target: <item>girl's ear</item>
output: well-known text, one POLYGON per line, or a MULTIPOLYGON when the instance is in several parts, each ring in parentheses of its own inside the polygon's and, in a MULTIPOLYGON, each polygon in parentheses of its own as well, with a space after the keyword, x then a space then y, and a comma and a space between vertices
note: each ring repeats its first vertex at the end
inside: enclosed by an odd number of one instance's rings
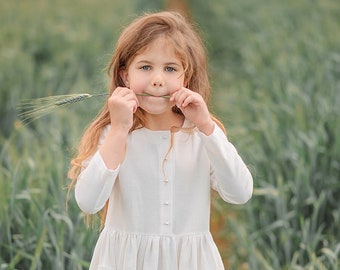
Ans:
POLYGON ((124 69, 123 69, 119 71, 119 74, 126 87, 129 87, 128 74, 126 70, 124 69))

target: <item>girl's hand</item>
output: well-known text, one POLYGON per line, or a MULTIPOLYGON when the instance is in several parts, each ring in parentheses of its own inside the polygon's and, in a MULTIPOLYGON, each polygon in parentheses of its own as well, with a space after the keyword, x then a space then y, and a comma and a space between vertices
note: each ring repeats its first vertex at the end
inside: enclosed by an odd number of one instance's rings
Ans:
POLYGON ((108 100, 108 106, 110 114, 111 128, 108 134, 99 149, 99 152, 107 168, 113 170, 117 168, 121 164, 125 158, 126 137, 133 124, 133 114, 137 109, 138 105, 138 101, 136 96, 132 90, 127 88, 121 87, 117 87, 114 91, 108 100))
POLYGON ((110 115, 112 129, 118 131, 116 130, 122 131, 128 133, 132 126, 133 122, 133 115, 136 111, 138 107, 138 100, 132 89, 121 87, 117 87, 109 98, 108 100, 108 104, 110 115))
POLYGON ((174 101, 177 107, 181 110, 185 117, 196 125, 200 131, 207 135, 209 135, 213 132, 214 128, 214 123, 210 115, 208 108, 201 95, 197 93, 186 88, 182 87, 182 88, 172 94, 170 101, 174 101))

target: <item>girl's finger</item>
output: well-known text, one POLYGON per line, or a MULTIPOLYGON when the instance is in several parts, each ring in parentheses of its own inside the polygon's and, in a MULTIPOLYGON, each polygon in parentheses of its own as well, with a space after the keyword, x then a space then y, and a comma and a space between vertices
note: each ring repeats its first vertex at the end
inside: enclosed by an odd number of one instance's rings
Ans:
POLYGON ((181 106, 182 106, 183 102, 186 98, 188 95, 189 94, 185 92, 187 91, 178 91, 178 93, 176 93, 176 97, 175 95, 174 99, 176 103, 176 105, 181 106))
POLYGON ((185 99, 184 99, 182 103, 182 107, 186 107, 187 106, 191 103, 194 103, 195 99, 196 98, 192 95, 187 96, 185 99))
POLYGON ((195 103, 197 99, 196 95, 197 94, 191 91, 190 92, 186 92, 182 94, 181 95, 179 99, 180 105, 183 107, 185 107, 192 103, 195 103))
POLYGON ((112 95, 118 96, 122 96, 122 97, 130 93, 134 93, 133 92, 131 89, 124 87, 118 87, 113 91, 112 95))

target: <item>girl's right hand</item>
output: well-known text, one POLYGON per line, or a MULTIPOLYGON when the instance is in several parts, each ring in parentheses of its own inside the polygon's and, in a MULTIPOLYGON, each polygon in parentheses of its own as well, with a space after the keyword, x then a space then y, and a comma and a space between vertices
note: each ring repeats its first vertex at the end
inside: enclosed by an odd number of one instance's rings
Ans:
POLYGON ((117 87, 109 98, 108 101, 109 113, 110 111, 111 127, 115 130, 119 130, 128 133, 131 128, 133 124, 133 115, 136 111, 139 105, 138 100, 135 94, 131 89, 123 87, 117 87))

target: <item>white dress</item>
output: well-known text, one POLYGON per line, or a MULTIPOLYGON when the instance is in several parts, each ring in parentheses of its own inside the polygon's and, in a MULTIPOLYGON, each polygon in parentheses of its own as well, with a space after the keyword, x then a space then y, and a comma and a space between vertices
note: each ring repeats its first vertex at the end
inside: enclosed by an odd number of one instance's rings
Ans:
MULTIPOLYGON (((100 235, 94 251, 90 269, 104 270, 223 270, 224 268, 220 255, 209 231, 210 207, 210 188, 214 188, 227 203, 240 204, 247 202, 252 195, 253 183, 251 174, 233 146, 216 124, 212 135, 207 136, 195 129, 189 133, 185 131, 179 131, 171 135, 170 131, 154 131, 144 128, 133 131, 127 138, 125 161, 115 170, 108 170, 99 153, 96 152, 80 175, 75 188, 76 199, 79 206, 85 213, 94 213, 102 209, 109 198, 109 205, 105 225, 100 235), (173 140, 171 147, 171 136, 173 140)), ((109 127, 104 130, 101 140, 102 142, 109 127)), ((189 122, 185 120, 184 127, 188 126, 189 122)))

